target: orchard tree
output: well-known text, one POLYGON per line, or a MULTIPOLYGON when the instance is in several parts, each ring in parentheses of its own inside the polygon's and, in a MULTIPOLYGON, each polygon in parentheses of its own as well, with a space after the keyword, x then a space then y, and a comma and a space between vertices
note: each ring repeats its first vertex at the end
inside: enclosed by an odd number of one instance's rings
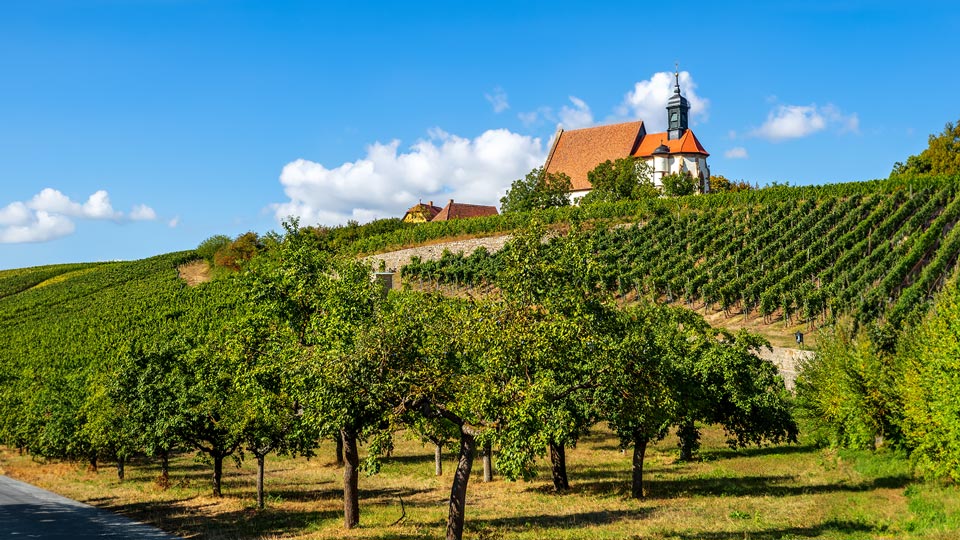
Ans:
POLYGON ((678 327, 672 308, 653 306, 639 306, 624 309, 621 314, 618 345, 603 372, 603 379, 595 392, 598 411, 618 437, 622 450, 633 446, 632 471, 632 497, 644 498, 643 473, 645 453, 649 444, 663 439, 680 412, 680 399, 674 381, 677 350, 669 346, 669 342, 681 342, 674 335, 678 327))
POLYGON ((762 338, 744 331, 735 334, 711 329, 699 315, 689 313, 682 325, 687 329, 692 329, 683 345, 690 352, 679 359, 677 381, 683 400, 677 424, 682 460, 690 460, 699 447, 699 433, 696 422, 721 425, 728 435, 728 446, 736 448, 767 443, 796 442, 798 428, 791 414, 789 397, 782 379, 773 364, 757 356, 757 351, 770 345, 762 338))
POLYGON ((111 399, 127 404, 129 418, 137 428, 138 446, 149 456, 159 458, 161 467, 158 484, 165 489, 169 484, 169 459, 172 452, 184 446, 182 438, 186 420, 179 393, 183 389, 182 357, 185 353, 185 346, 180 340, 171 339, 167 344, 146 350, 133 345, 119 360, 114 379, 116 383, 109 386, 111 399))
POLYGON ((253 455, 257 462, 257 508, 264 509, 264 473, 266 456, 272 452, 311 456, 320 435, 310 423, 304 421, 302 405, 309 389, 316 384, 306 366, 306 358, 299 349, 293 346, 296 342, 288 327, 280 326, 251 304, 252 312, 240 319, 231 329, 228 345, 234 369, 234 390, 231 394, 231 404, 225 422, 243 443, 243 447, 253 455))
POLYGON ((516 180, 512 183, 505 196, 500 199, 502 213, 540 210, 554 207, 569 206, 569 193, 572 189, 571 180, 565 173, 547 173, 541 166, 530 171, 524 178, 516 180))
POLYGON ((529 463, 546 449, 550 456, 555 490, 561 491, 570 487, 566 471, 565 447, 575 444, 593 422, 589 397, 591 386, 596 384, 597 364, 605 353, 604 325, 609 323, 609 297, 602 287, 599 269, 592 255, 591 238, 575 225, 568 235, 544 241, 545 230, 535 225, 516 234, 509 249, 503 252, 503 268, 497 281, 503 297, 502 331, 492 337, 490 348, 524 368, 530 386, 536 390, 523 393, 524 399, 513 401, 505 415, 509 419, 512 446, 500 450, 513 460, 507 463, 508 476, 515 477, 530 471, 529 463))
POLYGON ((388 407, 378 386, 390 382, 389 374, 382 369, 386 366, 374 365, 364 346, 365 335, 377 324, 378 310, 384 296, 382 287, 372 279, 369 267, 353 259, 336 259, 319 249, 317 236, 301 228, 295 220, 284 224, 285 234, 273 242, 273 249, 247 266, 252 293, 249 300, 262 306, 267 316, 286 326, 294 355, 302 354, 309 359, 302 367, 302 373, 313 381, 312 387, 304 390, 303 419, 310 428, 327 436, 336 436, 341 440, 344 457, 344 522, 347 529, 358 525, 360 516, 358 483, 360 467, 358 444, 365 440, 383 441, 384 416, 388 407))

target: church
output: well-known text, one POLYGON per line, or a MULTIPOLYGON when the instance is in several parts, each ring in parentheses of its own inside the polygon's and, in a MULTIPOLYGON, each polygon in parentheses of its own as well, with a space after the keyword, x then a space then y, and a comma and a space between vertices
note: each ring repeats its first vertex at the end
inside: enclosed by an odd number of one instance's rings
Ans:
POLYGON ((688 126, 689 101, 681 94, 679 83, 679 72, 675 72, 676 87, 666 106, 668 128, 667 132, 647 133, 643 121, 637 121, 572 130, 558 129, 544 167, 545 172, 553 174, 564 173, 570 177, 572 186, 570 197, 574 203, 588 193, 592 188, 586 174, 601 163, 631 156, 643 159, 653 171, 652 182, 662 190, 662 178, 667 175, 687 172, 699 180, 700 192, 709 191, 710 172, 707 163, 708 153, 688 126))

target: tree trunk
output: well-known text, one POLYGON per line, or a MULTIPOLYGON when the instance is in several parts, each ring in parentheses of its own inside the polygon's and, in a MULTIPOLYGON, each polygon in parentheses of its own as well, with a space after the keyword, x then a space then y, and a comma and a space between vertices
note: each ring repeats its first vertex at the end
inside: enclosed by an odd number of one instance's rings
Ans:
POLYGON ((166 489, 169 485, 169 452, 165 450, 160 453, 161 461, 161 473, 160 477, 163 488, 166 489))
POLYGON ((435 444, 435 476, 441 476, 443 471, 442 462, 442 446, 439 444, 435 444))
POLYGON ((264 478, 265 458, 265 454, 256 454, 257 464, 258 469, 257 474, 257 509, 263 510, 265 506, 264 501, 264 478))
POLYGON ((695 452, 699 451, 700 445, 700 433, 695 424, 693 418, 684 418, 680 423, 677 432, 679 438, 680 452, 680 461, 692 461, 695 452))
POLYGON ((341 433, 345 460, 344 471, 344 527, 350 529, 358 525, 360 516, 358 486, 358 474, 359 462, 356 433, 351 430, 343 429, 341 433))
POLYGON ((342 436, 337 436, 339 437, 335 437, 336 443, 336 467, 344 467, 344 449, 342 436))
POLYGON ((472 434, 465 432, 461 429, 459 459, 452 486, 449 504, 448 524, 446 534, 446 540, 462 540, 465 512, 465 498, 475 452, 475 440, 472 434))
POLYGON ((98 459, 96 454, 89 456, 88 465, 88 471, 94 473, 98 473, 98 459))
POLYGON ((221 483, 222 479, 222 474, 223 456, 218 453, 213 454, 214 463, 213 482, 213 497, 222 497, 221 483))
POLYGON ((552 472, 554 487, 556 491, 563 491, 569 489, 569 485, 566 468, 565 457, 565 445, 551 442, 549 445, 549 450, 552 467, 552 472))
POLYGON ((492 451, 491 443, 488 442, 484 444, 482 451, 483 473, 483 480, 485 483, 492 482, 493 478, 492 451))
POLYGON ((635 436, 634 441, 633 461, 632 470, 632 497, 639 499, 644 498, 643 481, 643 465, 646 447, 648 442, 645 437, 635 436))
POLYGON ((123 483, 125 476, 125 458, 121 456, 118 456, 116 465, 117 469, 118 480, 123 483))

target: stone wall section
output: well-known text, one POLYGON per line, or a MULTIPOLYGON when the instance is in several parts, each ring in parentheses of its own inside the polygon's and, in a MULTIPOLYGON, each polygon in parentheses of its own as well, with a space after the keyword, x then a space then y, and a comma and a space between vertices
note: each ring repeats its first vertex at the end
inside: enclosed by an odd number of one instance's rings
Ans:
MULTIPOLYGON (((468 256, 481 246, 486 248, 491 254, 499 251, 511 239, 510 235, 466 239, 421 246, 365 257, 364 260, 370 263, 375 272, 380 270, 380 261, 384 262, 386 271, 397 273, 416 256, 425 261, 440 259, 444 251, 449 250, 452 254, 462 253, 468 256)), ((399 280, 395 278, 394 283, 395 287, 399 280)))
POLYGON ((780 347, 773 347, 772 351, 764 348, 757 354, 762 358, 770 361, 777 367, 785 382, 787 389, 793 390, 795 386, 795 382, 799 369, 800 363, 813 357, 814 351, 808 349, 804 350, 780 347))

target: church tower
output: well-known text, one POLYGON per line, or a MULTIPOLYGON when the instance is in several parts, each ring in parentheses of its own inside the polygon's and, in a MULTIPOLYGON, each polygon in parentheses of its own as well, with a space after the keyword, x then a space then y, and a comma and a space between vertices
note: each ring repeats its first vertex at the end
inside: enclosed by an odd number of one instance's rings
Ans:
POLYGON ((676 85, 673 96, 670 97, 666 106, 668 118, 668 140, 676 140, 681 138, 688 129, 688 118, 689 104, 688 100, 681 95, 679 84, 679 73, 678 68, 675 74, 676 85))

